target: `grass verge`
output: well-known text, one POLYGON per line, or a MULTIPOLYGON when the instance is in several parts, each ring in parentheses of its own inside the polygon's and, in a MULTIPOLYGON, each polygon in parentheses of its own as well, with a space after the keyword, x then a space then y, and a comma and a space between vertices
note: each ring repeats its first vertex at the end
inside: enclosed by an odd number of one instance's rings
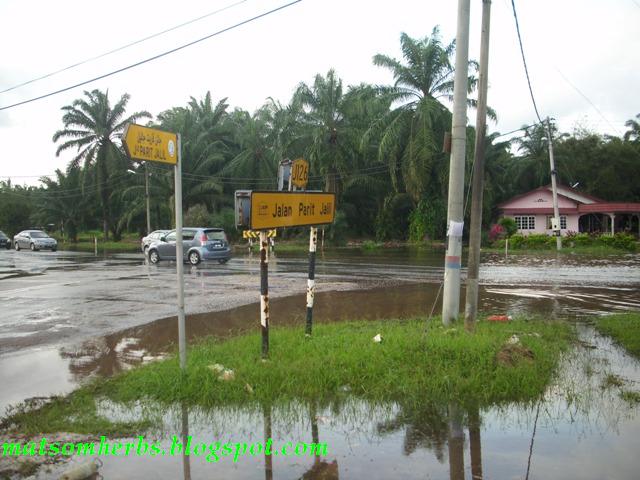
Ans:
POLYGON ((606 316, 598 318, 596 322, 596 329, 600 332, 611 337, 631 354, 640 359, 640 313, 628 313, 626 314, 619 314, 606 316))
POLYGON ((130 404, 140 401, 144 404, 169 405, 177 403, 208 408, 221 405, 275 404, 301 400, 328 401, 348 394, 372 402, 395 402, 409 408, 428 402, 468 404, 480 407, 512 402, 530 402, 540 397, 553 377, 561 353, 572 342, 573 330, 569 324, 538 321, 517 321, 506 324, 479 323, 473 335, 460 328, 443 328, 436 319, 425 335, 425 320, 388 321, 317 324, 312 338, 305 338, 302 328, 273 328, 271 332, 270 359, 264 363, 260 358, 260 334, 247 334, 227 340, 207 339, 189 349, 187 371, 182 375, 176 357, 139 367, 109 379, 100 379, 35 411, 19 412, 5 420, 5 425, 22 432, 72 431, 78 433, 138 431, 141 425, 113 424, 96 413, 96 398, 105 398, 115 403, 130 404), (221 380, 209 367, 217 362, 234 371, 234 380, 221 380), (520 340, 514 347, 506 341, 516 334, 520 340), (372 341, 377 334, 382 334, 382 343, 372 341))

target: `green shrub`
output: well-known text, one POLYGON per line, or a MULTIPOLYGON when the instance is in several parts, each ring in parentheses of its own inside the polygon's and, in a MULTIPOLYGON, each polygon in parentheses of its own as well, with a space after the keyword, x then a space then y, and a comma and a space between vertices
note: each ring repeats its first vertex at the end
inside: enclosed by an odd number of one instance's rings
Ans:
POLYGON ((626 250, 630 251, 634 251, 636 248, 636 240, 632 235, 620 232, 622 233, 617 233, 612 236, 606 235, 602 235, 596 240, 596 244, 613 247, 613 248, 626 250))
POLYGON ((504 229, 506 237, 509 238, 516 234, 518 229, 516 223, 514 219, 510 217, 502 217, 498 222, 504 229))
POLYGON ((376 219, 376 236, 378 241, 382 241, 394 239, 399 240, 404 240, 408 238, 409 224, 409 218, 411 213, 414 209, 414 205, 410 196, 405 193, 400 194, 392 194, 385 199, 383 207, 376 219))
POLYGON ((201 204, 197 204, 189 208, 184 216, 183 224, 187 227, 193 227, 208 226, 210 221, 210 215, 205 206, 201 204))
POLYGON ((446 209, 444 203, 441 199, 422 199, 409 215, 409 239, 413 242, 421 242, 426 239, 439 239, 445 237, 446 219, 446 209))
POLYGON ((569 232, 565 238, 567 242, 570 247, 579 246, 589 246, 593 245, 594 241, 593 237, 586 233, 569 232))
POLYGON ((526 238, 526 244, 525 248, 533 249, 537 249, 544 248, 552 244, 555 244, 555 240, 552 237, 545 234, 529 234, 526 238))

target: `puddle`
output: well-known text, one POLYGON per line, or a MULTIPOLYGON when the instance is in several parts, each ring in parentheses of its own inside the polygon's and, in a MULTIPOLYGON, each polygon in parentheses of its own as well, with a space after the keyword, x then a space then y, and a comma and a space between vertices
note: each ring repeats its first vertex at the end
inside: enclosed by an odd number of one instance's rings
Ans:
MULTIPOLYGON (((277 407, 219 408, 214 410, 188 409, 178 406, 156 409, 162 426, 146 435, 147 442, 155 442, 165 454, 156 456, 132 454, 128 457, 103 456, 100 473, 105 478, 134 478, 183 479, 215 477, 233 479, 288 478, 292 479, 387 478, 423 479, 528 478, 637 479, 637 453, 640 449, 640 408, 621 399, 619 387, 601 388, 608 375, 617 375, 625 381, 625 388, 640 390, 640 362, 628 356, 607 338, 599 336, 589 325, 579 324, 577 328, 582 343, 564 357, 558 377, 540 402, 529 405, 513 404, 481 410, 464 410, 456 405, 425 405, 418 410, 410 410, 397 403, 375 405, 350 397, 344 397, 326 405, 298 404, 277 407), (208 447, 216 442, 235 444, 241 442, 265 444, 270 437, 277 455, 267 456, 259 451, 241 456, 236 463, 230 456, 217 458, 208 447), (299 442, 327 444, 326 456, 294 451, 299 442), (188 442, 190 450, 189 457, 176 448, 188 442), (282 454, 282 446, 293 452, 289 457, 282 454)), ((122 420, 140 419, 143 411, 140 405, 122 406, 103 401, 99 403, 99 413, 122 420)), ((67 466, 57 466, 50 473, 40 472, 38 479, 56 478, 67 466)), ((136 444, 138 438, 120 440, 136 444)))

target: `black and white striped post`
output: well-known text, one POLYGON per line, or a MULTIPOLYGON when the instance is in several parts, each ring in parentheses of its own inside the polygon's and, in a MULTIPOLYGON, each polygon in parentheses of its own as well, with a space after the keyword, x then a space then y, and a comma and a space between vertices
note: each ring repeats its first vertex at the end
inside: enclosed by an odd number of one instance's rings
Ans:
POLYGON ((262 358, 267 360, 269 352, 269 308, 268 285, 268 242, 267 231, 261 229, 260 234, 260 263, 261 285, 260 308, 260 312, 262 339, 262 358))
POLYGON ((305 334, 310 337, 312 333, 312 323, 315 288, 315 265, 317 241, 317 227, 311 227, 310 230, 309 255, 309 273, 308 278, 307 299, 306 322, 305 334))

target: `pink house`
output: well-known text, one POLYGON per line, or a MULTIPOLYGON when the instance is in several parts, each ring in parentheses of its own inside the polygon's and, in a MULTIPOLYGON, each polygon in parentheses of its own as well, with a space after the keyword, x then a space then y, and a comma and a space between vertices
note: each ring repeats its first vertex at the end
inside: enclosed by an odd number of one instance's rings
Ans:
MULTIPOLYGON (((558 203, 562 235, 566 235, 568 231, 579 232, 607 232, 614 233, 620 231, 634 232, 640 235, 640 203, 608 202, 578 191, 567 186, 558 185, 558 203)), ((518 232, 523 234, 538 233, 552 234, 551 223, 553 216, 552 187, 548 185, 514 197, 498 206, 501 216, 514 218, 518 228, 518 232)))

